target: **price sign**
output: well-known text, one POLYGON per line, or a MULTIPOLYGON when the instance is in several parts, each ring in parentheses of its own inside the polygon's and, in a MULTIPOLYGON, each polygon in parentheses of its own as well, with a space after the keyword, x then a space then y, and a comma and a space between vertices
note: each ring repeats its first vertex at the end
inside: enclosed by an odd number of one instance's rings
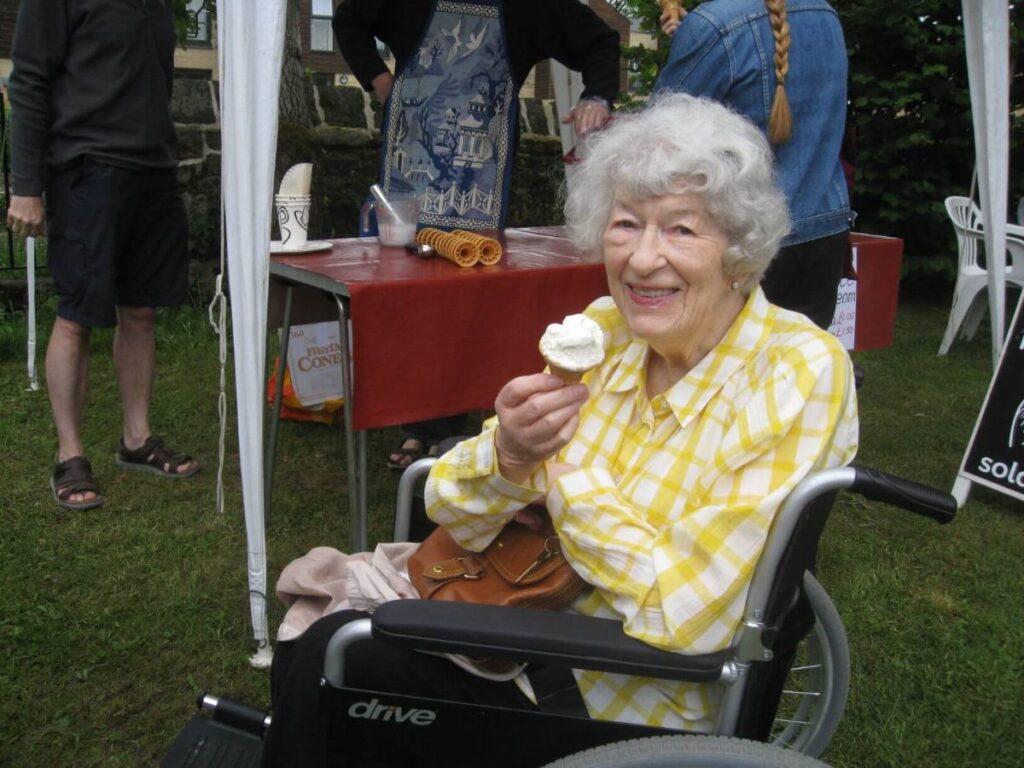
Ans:
MULTIPOLYGON (((838 338, 846 349, 850 350, 854 349, 855 339, 857 299, 857 279, 842 278, 837 291, 836 311, 828 330, 833 335, 838 338)), ((857 264, 857 247, 853 246, 853 266, 855 271, 857 264)))

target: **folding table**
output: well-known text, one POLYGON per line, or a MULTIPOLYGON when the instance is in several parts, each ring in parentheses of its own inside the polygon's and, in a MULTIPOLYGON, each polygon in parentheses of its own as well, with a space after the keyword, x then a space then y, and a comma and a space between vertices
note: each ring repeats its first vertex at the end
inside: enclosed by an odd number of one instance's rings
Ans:
MULTIPOLYGON (((328 252, 271 256, 270 273, 278 293, 283 287, 282 340, 267 456, 266 503, 269 510, 284 369, 292 322, 312 303, 308 297, 295 306, 296 291, 312 289, 333 300, 340 328, 345 444, 349 505, 352 515, 352 545, 358 550, 367 549, 366 498, 366 430, 476 410, 490 409, 501 386, 515 376, 541 371, 544 365, 536 345, 547 324, 581 311, 594 299, 608 292, 603 264, 575 252, 562 227, 508 229, 496 235, 505 250, 501 262, 495 266, 462 268, 440 257, 420 258, 401 248, 381 247, 373 237, 336 240, 328 252)), ((276 326, 274 307, 268 313, 268 322, 276 326)))

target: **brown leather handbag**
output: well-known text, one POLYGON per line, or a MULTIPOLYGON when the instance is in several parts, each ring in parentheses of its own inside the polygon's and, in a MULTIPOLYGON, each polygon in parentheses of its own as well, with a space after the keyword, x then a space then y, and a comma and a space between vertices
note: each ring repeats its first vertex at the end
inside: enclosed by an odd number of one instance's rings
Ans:
POLYGON ((461 548, 441 526, 427 537, 407 563, 410 580, 422 599, 427 599, 557 610, 567 606, 582 592, 586 584, 575 572, 563 556, 559 539, 545 510, 542 529, 535 531, 514 521, 509 523, 483 552, 475 553, 461 548))

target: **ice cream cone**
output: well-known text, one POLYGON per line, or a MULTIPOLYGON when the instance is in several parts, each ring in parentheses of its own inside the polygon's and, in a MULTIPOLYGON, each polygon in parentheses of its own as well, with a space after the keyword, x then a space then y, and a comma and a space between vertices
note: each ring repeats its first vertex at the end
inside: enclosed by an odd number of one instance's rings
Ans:
POLYGON ((550 373, 560 378, 567 385, 578 383, 581 381, 585 371, 571 371, 554 365, 549 362, 548 364, 550 373))
POLYGON ((550 372, 560 378, 567 384, 578 383, 585 373, 601 363, 604 358, 604 336, 600 327, 593 319, 583 315, 569 315, 562 322, 549 324, 538 344, 541 354, 548 366, 550 372))
POLYGON ((479 262, 486 266, 492 266, 496 264, 500 261, 502 254, 502 248, 500 242, 496 239, 479 234, 479 233, 456 229, 453 233, 474 243, 477 247, 480 253, 479 262))
POLYGON ((432 228, 424 228, 417 233, 417 242, 428 245, 443 257, 463 267, 469 267, 475 265, 480 259, 479 247, 475 243, 455 234, 432 228))

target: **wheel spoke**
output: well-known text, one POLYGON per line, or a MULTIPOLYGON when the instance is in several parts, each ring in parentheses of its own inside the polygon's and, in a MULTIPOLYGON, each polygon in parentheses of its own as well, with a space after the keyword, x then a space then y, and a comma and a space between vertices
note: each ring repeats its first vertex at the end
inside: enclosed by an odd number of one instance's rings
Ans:
POLYGON ((773 740, 773 744, 780 744, 788 748, 792 749, 794 748, 792 743, 784 739, 779 736, 775 736, 773 740))

